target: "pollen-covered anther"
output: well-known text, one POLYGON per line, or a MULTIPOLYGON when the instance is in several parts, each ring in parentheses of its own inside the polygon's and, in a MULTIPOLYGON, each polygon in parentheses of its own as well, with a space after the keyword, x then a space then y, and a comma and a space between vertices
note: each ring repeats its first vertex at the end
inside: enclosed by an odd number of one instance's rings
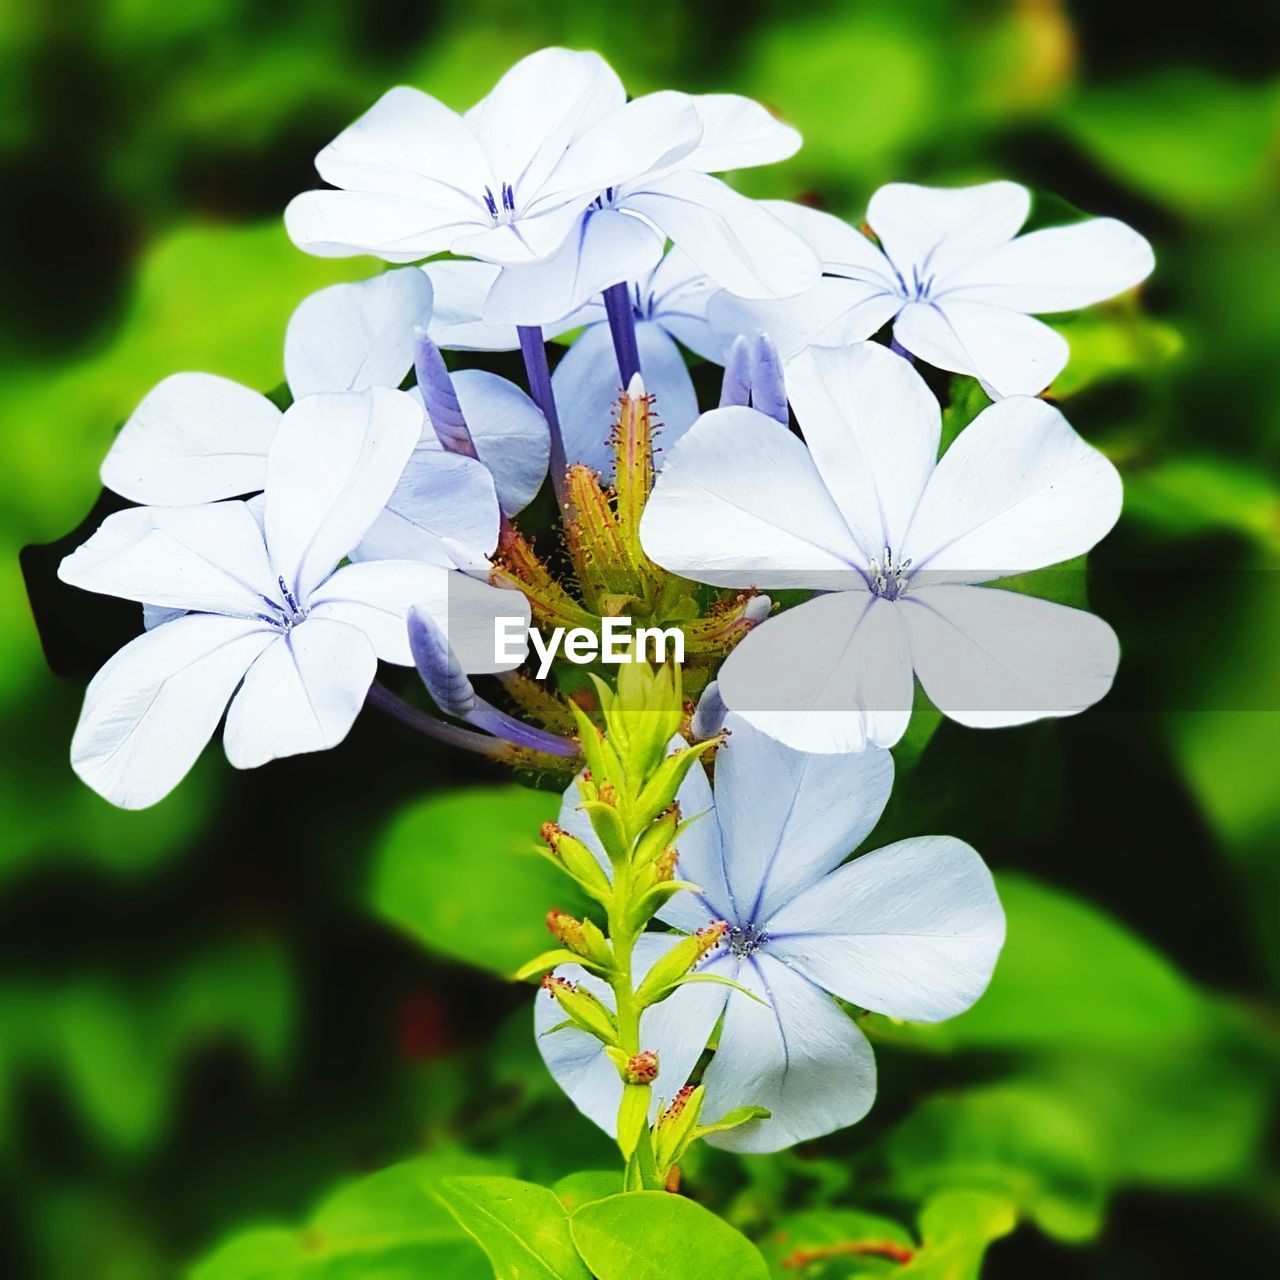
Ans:
POLYGON ((726 920, 717 920, 695 931, 694 937, 699 941, 697 960, 700 960, 721 944, 729 932, 729 926, 726 920))
POLYGON ((655 1080, 659 1069, 659 1060, 656 1052, 646 1049, 634 1054, 628 1059, 624 1073, 625 1082, 632 1085, 649 1085, 655 1080))
POLYGON ((557 851, 560 841, 565 834, 564 830, 556 823, 552 821, 545 821, 540 828, 541 838, 553 851, 557 851))
POLYGON ((579 954, 585 954, 587 946, 582 922, 568 913, 557 908, 552 908, 547 914, 545 919, 548 930, 565 948, 579 954))
POLYGON ((617 794, 616 789, 612 782, 606 781, 599 786, 597 796, 598 800, 602 803, 616 808, 617 800, 617 794))
POLYGON ((540 986, 547 991, 548 995, 554 998, 557 991, 565 993, 572 993, 576 991, 576 985, 569 980, 549 972, 541 978, 540 986))
POLYGON ((678 849, 674 846, 669 846, 654 860, 653 867, 654 883, 665 883, 674 879, 676 867, 678 860, 678 849))
POLYGON ((660 1117, 660 1123, 666 1123, 678 1118, 685 1108, 696 1087, 687 1083, 679 1089, 660 1117))

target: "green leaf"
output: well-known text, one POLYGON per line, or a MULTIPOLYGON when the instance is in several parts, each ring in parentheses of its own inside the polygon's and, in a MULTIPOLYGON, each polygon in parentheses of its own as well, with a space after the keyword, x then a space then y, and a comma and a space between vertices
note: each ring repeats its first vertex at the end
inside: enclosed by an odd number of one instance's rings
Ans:
POLYGON ((1180 354, 1185 345, 1181 334, 1172 326, 1149 317, 1134 305, 1112 304, 1076 314, 1068 318, 1051 318, 1051 324, 1070 344, 1070 361, 1052 383, 1049 394, 1056 399, 1064 399, 1116 376, 1161 374, 1160 367, 1180 354))
POLYGON ((1013 1230, 1017 1219, 1016 1208, 1008 1197, 980 1192, 944 1192, 930 1199, 922 1210, 919 1221, 922 1244, 914 1259, 896 1274, 923 1280, 977 1280, 988 1244, 1013 1230))
POLYGON ((896 1221, 879 1215, 844 1209, 822 1209, 793 1213, 778 1221, 760 1245, 775 1280, 841 1280, 845 1277, 896 1274, 901 1273, 903 1257, 913 1256, 917 1246, 911 1234, 896 1221))
POLYGON ((1263 195, 1272 177, 1271 156, 1276 135, 1280 90, 1276 82, 1238 83, 1196 69, 1164 69, 1117 84, 1091 87, 1074 100, 1063 113, 1064 127, 1092 156, 1124 181, 1187 214, 1202 217, 1238 215, 1263 195))
POLYGON ((326 1198, 302 1227, 259 1227, 235 1233, 192 1268, 189 1280, 368 1280, 376 1275, 377 1280, 489 1280, 491 1272, 483 1254, 433 1194, 445 1174, 496 1170, 494 1162, 458 1153, 422 1156, 348 1183, 326 1198))
POLYGON ((506 978, 546 945, 545 914, 555 906, 583 915, 587 904, 575 886, 533 850, 540 824, 555 816, 555 797, 516 786, 474 789, 433 796, 402 811, 378 844, 368 901, 375 913, 404 929, 432 951, 488 969, 506 978))
POLYGON ((946 1048, 1021 1049, 1146 1048, 1158 1043, 1171 1046, 1199 1041, 1209 1012, 1208 1003, 1162 955, 1100 910, 1064 892, 1019 875, 997 875, 998 888, 1007 919, 1007 939, 989 989, 971 1010, 945 1023, 932 1026, 897 1025, 875 1015, 864 1020, 866 1028, 891 1040, 946 1048))
POLYGON ((1091 1239, 1100 1229, 1106 1194, 1104 1163, 1093 1127, 1072 1106, 1049 1090, 1016 1084, 1002 1084, 929 1099, 886 1137, 885 1149, 896 1193, 920 1200, 938 1193, 963 1190, 993 1193, 1009 1199, 1048 1234, 1070 1242, 1091 1239))
POLYGON ((616 1170, 590 1170, 572 1173, 557 1180, 551 1189, 570 1214, 583 1205, 618 1194, 622 1191, 622 1174, 616 1170))
POLYGON ((464 1229, 481 1245, 493 1265, 495 1280, 592 1280, 571 1240, 566 1209, 554 1192, 544 1187, 506 1177, 465 1177, 442 1179, 436 1193, 464 1229))
POLYGON ((691 1200, 658 1190, 625 1193, 586 1205, 575 1212, 570 1219, 573 1240, 597 1280, 753 1280, 765 1280, 769 1274, 763 1257, 753 1244, 722 1219, 691 1200))

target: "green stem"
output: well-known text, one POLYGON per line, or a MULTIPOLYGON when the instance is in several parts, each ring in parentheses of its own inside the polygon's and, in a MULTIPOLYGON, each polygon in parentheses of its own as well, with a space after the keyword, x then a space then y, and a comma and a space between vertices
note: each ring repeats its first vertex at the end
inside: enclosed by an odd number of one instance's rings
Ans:
MULTIPOLYGON (((614 996, 620 1048, 630 1060, 641 1051, 640 1032, 641 1008, 636 998, 633 968, 633 953, 638 934, 628 923, 632 915, 633 882, 629 866, 615 866, 614 891, 607 915, 608 931, 613 951, 614 965, 610 983, 614 996)), ((650 1105, 651 1085, 628 1086, 629 1090, 642 1089, 646 1117, 650 1105)), ((619 1127, 621 1132, 622 1112, 620 1108, 619 1127)), ((629 1153, 623 1151, 624 1158, 629 1158, 629 1153)), ((660 1189, 656 1185, 644 1189, 660 1189)))

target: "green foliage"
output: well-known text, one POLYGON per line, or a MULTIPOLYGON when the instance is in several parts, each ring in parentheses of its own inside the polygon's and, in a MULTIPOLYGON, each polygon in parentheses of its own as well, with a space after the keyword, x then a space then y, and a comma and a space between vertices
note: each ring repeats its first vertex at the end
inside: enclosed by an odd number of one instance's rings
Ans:
POLYGON ((108 1149, 137 1156, 159 1139, 177 1102, 180 1066, 193 1049, 223 1039, 237 1040, 268 1069, 277 1073, 283 1066, 291 1036, 294 994, 288 966, 275 948, 257 943, 232 945, 196 958, 136 989, 106 976, 88 976, 54 987, 14 983, 0 988, 0 1135, 10 1126, 13 1096, 22 1082, 37 1072, 54 1074, 70 1094, 83 1120, 108 1149))
POLYGON ((767 1280, 767 1267, 759 1250, 723 1220, 691 1200, 658 1191, 639 1191, 605 1198, 577 1209, 570 1220, 573 1241, 597 1280, 684 1280, 692 1274, 703 1280, 767 1280))
POLYGON ((481 1245, 492 1263, 495 1280, 592 1280, 570 1237, 569 1216, 555 1192, 527 1182, 501 1177, 460 1177, 442 1179, 435 1192, 463 1228, 481 1245))
POLYGON ((239 1232, 222 1243, 191 1269, 188 1280, 363 1280, 375 1276, 380 1280, 485 1280, 491 1273, 481 1252, 438 1196, 448 1175, 488 1173, 495 1164, 460 1152, 419 1157, 347 1183, 325 1198, 301 1227, 263 1226, 239 1232))
POLYGON ((511 785, 436 795, 413 805, 400 814, 378 842, 368 896, 369 905, 380 916, 403 929, 432 951, 510 977, 533 953, 544 949, 548 936, 542 921, 553 906, 577 913, 586 907, 567 880, 534 851, 539 826, 556 816, 556 798, 511 785))

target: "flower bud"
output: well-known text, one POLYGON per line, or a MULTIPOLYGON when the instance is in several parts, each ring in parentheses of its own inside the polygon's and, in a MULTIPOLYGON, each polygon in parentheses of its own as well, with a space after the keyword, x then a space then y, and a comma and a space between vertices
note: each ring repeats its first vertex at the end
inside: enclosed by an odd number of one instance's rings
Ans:
POLYGON ((549 973, 542 980, 541 986, 557 1001, 572 1023, 609 1046, 617 1043, 617 1028, 612 1014, 592 993, 566 979, 549 973))
POLYGON ((659 1066, 658 1054, 651 1050, 642 1050, 628 1058, 622 1075, 625 1083, 635 1085, 647 1085, 652 1083, 658 1074, 659 1066))
POLYGON ((705 1092, 704 1087, 685 1084, 660 1114, 654 1128, 655 1157, 660 1169, 666 1170, 680 1159, 693 1141, 702 1108, 705 1092))
POLYGON ((554 857, 575 880, 589 893, 598 899, 606 898, 611 890, 608 878, 596 857, 584 843, 568 833, 554 822, 545 822, 541 829, 542 838, 549 847, 554 857))
POLYGON ((668 996, 685 976, 712 950, 719 945, 728 932, 727 922, 721 920, 714 922, 679 941, 654 964, 636 992, 637 998, 643 1007, 657 1003, 668 996))
POLYGON ((612 964, 612 956, 607 940, 597 925, 589 919, 580 920, 556 907, 547 912, 546 920, 547 928, 567 950, 606 968, 612 964))
POLYGON ((658 815, 640 837, 636 845, 633 860, 635 866, 642 867, 656 859, 674 840, 682 817, 679 804, 677 800, 658 815))

